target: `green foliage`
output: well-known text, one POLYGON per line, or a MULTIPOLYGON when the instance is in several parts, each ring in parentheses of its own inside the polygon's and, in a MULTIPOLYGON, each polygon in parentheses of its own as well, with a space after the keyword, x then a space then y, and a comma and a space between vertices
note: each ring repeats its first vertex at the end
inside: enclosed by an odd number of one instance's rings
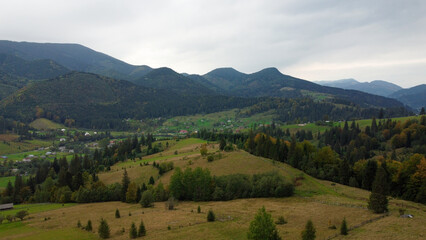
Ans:
POLYGON ((15 214, 15 217, 20 219, 22 221, 25 217, 29 215, 28 211, 24 210, 22 210, 18 212, 15 214))
POLYGON ((276 222, 274 222, 278 225, 282 225, 287 223, 287 222, 283 216, 279 216, 276 222))
POLYGON ((146 229, 144 225, 143 220, 141 220, 139 227, 138 233, 138 237, 146 236, 146 229))
POLYGON ((138 236, 137 230, 134 222, 132 222, 129 232, 129 237, 132 239, 139 237, 138 236))
POLYGON ((151 190, 147 190, 143 192, 140 203, 144 208, 150 207, 154 206, 153 205, 154 200, 155 200, 151 190))
POLYGON ((341 224, 340 230, 340 234, 343 235, 347 235, 348 233, 348 229, 346 219, 344 218, 341 224))
POLYGON ((250 225, 249 230, 247 235, 248 239, 253 240, 280 240, 281 238, 278 233, 278 232, 270 214, 266 212, 265 208, 263 207, 262 207, 255 216, 254 220, 250 223, 250 225))
POLYGON ((371 210, 375 213, 383 213, 387 211, 388 201, 386 194, 388 193, 388 189, 387 174, 383 167, 382 166, 377 169, 377 172, 374 181, 372 185, 372 191, 369 198, 368 204, 368 208, 371 210))
POLYGON ((77 228, 81 228, 82 226, 80 220, 78 220, 77 224, 77 228))
POLYGON ((216 218, 214 212, 210 209, 208 212, 207 217, 207 221, 210 222, 214 222, 216 218))
POLYGON ((115 218, 120 218, 120 213, 118 209, 116 209, 115 214, 115 218))
POLYGON ((98 230, 99 237, 103 239, 109 238, 110 236, 110 229, 108 224, 106 220, 102 218, 101 217, 100 224, 98 230))
POLYGON ((85 228, 85 230, 91 232, 92 230, 92 224, 91 220, 88 220, 87 224, 85 228))
POLYGON ((314 240, 316 237, 316 230, 314 226, 312 221, 311 220, 307 220, 309 221, 307 222, 305 228, 302 232, 301 235, 303 240, 314 240))
POLYGON ((201 207, 199 205, 197 208, 197 213, 201 213, 201 207))

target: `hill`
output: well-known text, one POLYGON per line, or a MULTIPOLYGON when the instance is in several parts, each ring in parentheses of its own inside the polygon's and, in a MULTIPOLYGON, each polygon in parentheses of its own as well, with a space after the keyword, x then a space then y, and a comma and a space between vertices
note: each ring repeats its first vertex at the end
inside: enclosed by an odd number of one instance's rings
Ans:
POLYGON ((227 94, 235 96, 252 97, 283 97, 292 98, 306 96, 317 98, 328 98, 341 99, 364 106, 387 107, 399 107, 403 105, 400 102, 387 98, 358 91, 323 86, 305 80, 282 74, 275 68, 267 68, 255 73, 249 74, 244 74, 228 67, 223 69, 217 69, 204 75, 207 80, 221 88, 226 90, 227 94))
POLYGON ((71 70, 78 71, 89 72, 127 80, 139 78, 149 72, 151 68, 147 66, 137 66, 131 65, 102 53, 93 50, 84 46, 77 44, 45 43, 17 42, 1 40, 0 43, 0 53, 16 56, 24 59, 30 61, 45 59, 50 59, 71 70))
POLYGON ((150 88, 170 90, 181 94, 190 95, 211 95, 215 94, 214 91, 206 87, 200 83, 189 78, 183 75, 177 73, 169 68, 164 67, 162 68, 154 69, 141 78, 133 81, 136 84, 150 88))
POLYGON ((386 97, 397 91, 403 89, 398 85, 381 80, 377 80, 370 82, 359 82, 353 79, 341 79, 343 80, 327 81, 317 81, 316 83, 320 84, 320 85, 339 88, 356 90, 372 94, 386 97))
POLYGON ((49 80, 32 83, 0 102, 2 114, 6 117, 23 121, 29 123, 37 118, 44 117, 57 122, 89 128, 118 128, 127 126, 123 119, 128 118, 141 119, 146 118, 193 114, 202 112, 209 113, 236 107, 245 107, 255 103, 257 99, 244 99, 231 97, 203 96, 183 96, 171 91, 159 89, 155 89, 139 86, 127 81, 114 79, 90 73, 74 72, 49 80))
POLYGON ((426 107, 426 84, 422 84, 408 89, 402 89, 390 95, 390 97, 397 99, 403 103, 413 108, 418 110, 422 108, 422 107, 426 107))

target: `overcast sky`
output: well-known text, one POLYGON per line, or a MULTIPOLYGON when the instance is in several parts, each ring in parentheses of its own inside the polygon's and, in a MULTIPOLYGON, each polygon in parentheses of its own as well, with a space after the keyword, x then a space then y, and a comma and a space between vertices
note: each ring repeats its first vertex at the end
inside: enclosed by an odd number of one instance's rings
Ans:
POLYGON ((246 0, 183 1, 67 0, 1 1, 0 14, 0 40, 43 42, 78 43, 132 64, 156 67, 168 66, 179 72, 203 74, 217 67, 231 67, 250 74, 266 67, 277 67, 282 73, 309 80, 331 80, 347 78, 354 78, 360 81, 385 80, 407 87, 426 83, 426 0, 399 1, 389 0, 348 1, 344 0, 290 0, 286 1, 246 0))

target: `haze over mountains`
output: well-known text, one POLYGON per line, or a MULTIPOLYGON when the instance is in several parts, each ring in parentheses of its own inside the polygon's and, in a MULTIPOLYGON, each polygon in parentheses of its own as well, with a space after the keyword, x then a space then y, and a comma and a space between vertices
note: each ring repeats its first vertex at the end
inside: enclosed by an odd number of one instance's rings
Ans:
POLYGON ((422 84, 411 88, 405 89, 395 84, 381 80, 375 80, 371 82, 360 82, 353 79, 341 79, 343 80, 327 81, 317 81, 315 82, 321 85, 340 88, 345 89, 349 89, 356 90, 364 92, 381 96, 393 98, 398 100, 414 109, 419 109, 425 106, 426 100, 426 85, 422 84))
MULTIPOLYGON (((77 44, 32 43, 22 42, 0 41, 0 99, 4 98, 0 103, 7 116, 29 122, 41 108, 44 114, 63 122, 67 119, 77 119, 83 122, 90 118, 91 123, 90 127, 107 124, 125 118, 137 118, 180 115, 218 111, 231 108, 249 107, 265 98, 311 98, 317 101, 325 101, 331 104, 340 103, 349 106, 358 106, 362 108, 400 108, 404 105, 394 99, 353 90, 324 86, 308 81, 283 74, 275 68, 267 68, 255 73, 249 74, 242 73, 232 68, 219 68, 202 75, 192 74, 180 74, 167 67, 155 69, 145 65, 135 66, 77 44), (79 116, 86 112, 86 117, 79 116), (100 121, 94 122, 97 117, 100 121)), ((413 103, 412 98, 403 98, 408 102, 413 103)), ((394 96, 398 99, 407 93, 394 96)), ((421 87, 416 93, 423 92, 421 87)))

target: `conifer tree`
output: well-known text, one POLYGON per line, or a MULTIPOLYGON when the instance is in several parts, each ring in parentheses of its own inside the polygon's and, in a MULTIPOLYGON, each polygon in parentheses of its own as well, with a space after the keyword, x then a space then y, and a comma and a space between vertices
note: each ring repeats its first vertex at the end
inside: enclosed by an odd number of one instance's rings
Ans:
POLYGON ((281 238, 278 234, 278 232, 270 214, 266 212, 265 208, 263 206, 258 212, 255 217, 255 218, 250 224, 249 231, 247 235, 248 239, 253 240, 281 240, 281 238))
POLYGON ((146 236, 146 229, 144 225, 143 221, 142 219, 139 226, 138 237, 146 236))
POLYGON ((98 229, 98 233, 100 238, 105 239, 110 237, 110 229, 108 224, 106 220, 102 218, 101 219, 100 224, 98 229))
POLYGON ((377 172, 374 181, 372 185, 372 192, 371 192, 368 204, 368 208, 374 212, 375 213, 383 213, 387 211, 388 201, 388 200, 386 196, 388 193, 388 188, 387 175, 385 170, 382 166, 377 169, 377 172))
POLYGON ((307 222, 304 230, 303 230, 301 235, 303 240, 314 240, 316 237, 316 231, 312 221, 311 220, 307 220, 309 221, 307 222))
POLYGON ((348 234, 348 230, 347 226, 346 219, 344 218, 341 225, 340 229, 340 233, 343 235, 347 235, 348 234))
POLYGON ((126 200, 126 194, 128 189, 129 183, 130 185, 130 180, 128 176, 127 171, 125 168, 124 171, 122 181, 121 199, 124 203, 126 200))
POLYGON ((87 224, 85 228, 86 231, 92 231, 92 224, 91 220, 88 220, 87 224))
POLYGON ((118 209, 116 209, 115 214, 115 218, 120 218, 120 213, 118 209))
POLYGON ((138 235, 136 227, 134 222, 132 222, 131 227, 129 233, 129 237, 132 239, 136 238, 137 236, 138 238, 138 235))

